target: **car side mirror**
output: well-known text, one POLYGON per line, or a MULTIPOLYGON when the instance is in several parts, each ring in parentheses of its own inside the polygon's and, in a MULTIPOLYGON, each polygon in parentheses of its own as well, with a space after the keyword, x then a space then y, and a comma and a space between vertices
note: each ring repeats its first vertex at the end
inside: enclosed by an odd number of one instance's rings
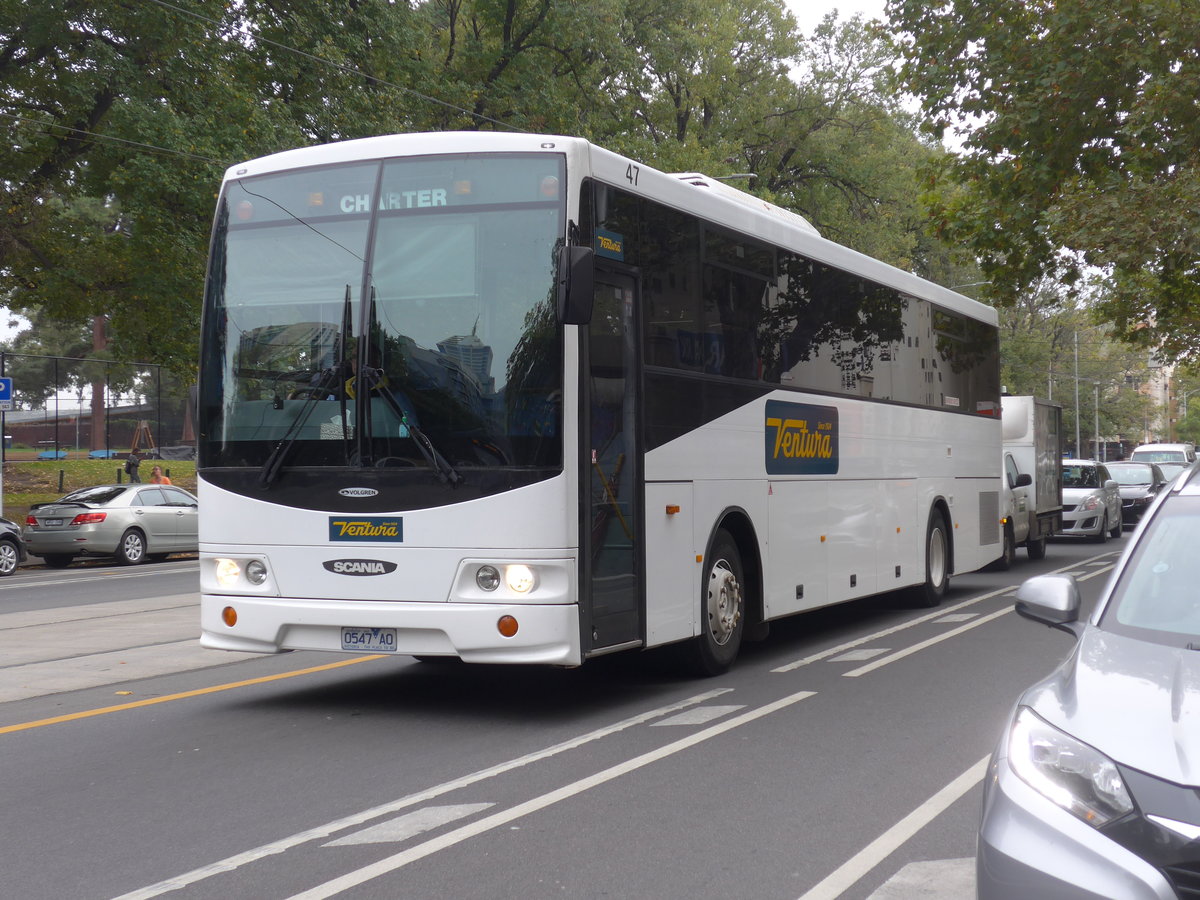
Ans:
POLYGON ((1021 616, 1070 633, 1078 637, 1082 632, 1082 627, 1078 620, 1081 603, 1078 585, 1073 575, 1043 575, 1027 579, 1019 588, 1016 595, 1015 611, 1021 616))
POLYGON ((1028 473, 1019 473, 1015 481, 1014 487, 1022 487, 1032 485, 1032 476, 1028 473))
POLYGON ((557 293, 557 312, 559 322, 563 324, 584 325, 589 324, 592 313, 594 287, 593 276, 593 265, 594 251, 589 247, 566 245, 560 248, 556 281, 557 293))
POLYGON ((1119 483, 1113 479, 1109 479, 1104 482, 1105 489, 1119 489, 1119 483))

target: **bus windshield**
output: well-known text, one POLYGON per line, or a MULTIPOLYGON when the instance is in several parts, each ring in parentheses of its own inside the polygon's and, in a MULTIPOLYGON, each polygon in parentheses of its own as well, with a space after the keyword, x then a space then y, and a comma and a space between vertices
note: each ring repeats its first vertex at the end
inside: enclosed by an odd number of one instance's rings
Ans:
POLYGON ((201 389, 201 466, 266 468, 274 474, 292 467, 351 466, 432 468, 454 473, 474 467, 561 467, 562 332, 555 319, 553 297, 554 255, 563 235, 563 158, 557 155, 461 154, 372 161, 289 171, 228 182, 219 202, 204 314, 206 356, 201 389))

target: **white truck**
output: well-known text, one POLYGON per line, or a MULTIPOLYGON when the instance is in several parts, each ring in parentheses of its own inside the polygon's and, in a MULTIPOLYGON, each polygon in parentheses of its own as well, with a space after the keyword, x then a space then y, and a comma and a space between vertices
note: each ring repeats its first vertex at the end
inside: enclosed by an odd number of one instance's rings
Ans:
POLYGON ((996 566, 1007 570, 1014 560, 1017 547, 1024 546, 1030 559, 1037 560, 1044 558, 1049 536, 1062 529, 1062 408, 1056 404, 1031 396, 1002 396, 1002 434, 1001 525, 1003 532, 1003 553, 996 566))

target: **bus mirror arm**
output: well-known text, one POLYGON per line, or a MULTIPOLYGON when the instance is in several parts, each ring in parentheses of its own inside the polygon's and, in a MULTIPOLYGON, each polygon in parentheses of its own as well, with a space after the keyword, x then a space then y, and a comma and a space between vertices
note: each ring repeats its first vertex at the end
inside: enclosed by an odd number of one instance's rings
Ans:
POLYGON ((564 245, 560 251, 558 262, 557 297, 558 320, 563 324, 584 325, 590 323, 593 301, 593 250, 588 247, 564 245))

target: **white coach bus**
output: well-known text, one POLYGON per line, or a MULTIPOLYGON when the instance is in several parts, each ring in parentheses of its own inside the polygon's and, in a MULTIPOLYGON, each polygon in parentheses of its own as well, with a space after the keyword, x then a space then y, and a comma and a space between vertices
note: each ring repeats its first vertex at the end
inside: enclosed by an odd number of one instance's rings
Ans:
POLYGON ((203 314, 199 455, 202 644, 231 651, 331 650, 571 666, 613 651, 680 643, 695 670, 715 675, 732 665, 742 640, 763 637, 772 618, 906 587, 924 604, 937 604, 952 573, 976 570, 1000 556, 997 461, 1000 451, 998 333, 993 309, 822 238, 803 218, 700 175, 667 175, 573 137, 484 133, 434 133, 385 136, 290 151, 235 166, 226 174, 216 211, 203 314))

